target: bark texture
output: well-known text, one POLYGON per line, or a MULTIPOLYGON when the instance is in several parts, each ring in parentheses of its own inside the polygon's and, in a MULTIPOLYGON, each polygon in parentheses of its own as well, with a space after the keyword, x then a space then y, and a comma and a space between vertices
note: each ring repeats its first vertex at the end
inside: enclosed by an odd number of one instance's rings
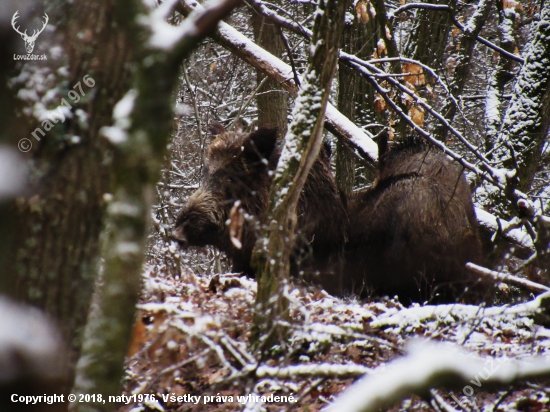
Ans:
MULTIPOLYGON (((14 206, 16 230, 13 249, 17 251, 7 271, 14 281, 10 288, 12 296, 41 308, 58 320, 72 349, 72 361, 76 361, 81 345, 82 330, 88 311, 100 255, 100 236, 104 223, 104 193, 108 192, 110 159, 106 141, 100 137, 100 127, 111 122, 113 108, 128 86, 127 76, 128 42, 124 33, 112 28, 114 24, 113 13, 114 1, 90 2, 77 1, 65 6, 65 20, 54 10, 50 11, 50 18, 61 22, 52 41, 59 41, 67 54, 68 75, 62 75, 55 65, 66 61, 55 62, 49 67, 58 87, 59 101, 64 97, 72 106, 72 116, 58 123, 37 142, 32 140, 35 147, 27 154, 32 186, 25 196, 18 198, 14 206), (85 95, 78 103, 71 101, 68 94, 79 81, 85 95), (88 87, 83 80, 86 75, 88 80, 88 87)), ((27 137, 42 124, 34 118, 27 118, 28 128, 22 133, 27 137)), ((38 70, 40 62, 31 62, 22 65, 22 71, 38 70)))
POLYGON ((534 25, 532 40, 516 82, 512 99, 505 115, 498 141, 505 146, 498 153, 506 152, 508 160, 503 163, 507 168, 517 170, 516 176, 518 188, 523 191, 527 191, 530 187, 535 173, 540 163, 542 146, 546 139, 550 124, 550 3, 544 3, 541 9, 539 22, 534 25))
MULTIPOLYGON (((258 125, 276 127, 281 134, 286 133, 287 123, 288 101, 287 93, 283 88, 276 80, 269 78, 265 80, 266 75, 257 69, 257 81, 259 86, 262 81, 264 81, 263 85, 257 90, 258 125)), ((254 14, 252 18, 255 42, 261 47, 278 58, 282 57, 285 48, 281 30, 272 22, 260 15, 254 14)))

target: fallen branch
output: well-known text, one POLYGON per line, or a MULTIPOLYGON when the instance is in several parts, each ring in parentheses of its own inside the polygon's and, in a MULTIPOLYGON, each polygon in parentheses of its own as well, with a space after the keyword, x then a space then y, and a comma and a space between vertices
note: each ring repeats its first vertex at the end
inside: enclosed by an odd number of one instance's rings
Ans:
POLYGON ((531 301, 512 306, 492 307, 485 308, 475 305, 456 304, 432 305, 403 309, 396 313, 388 315, 382 315, 368 324, 372 328, 398 327, 402 328, 435 319, 450 322, 467 322, 475 319, 496 317, 501 316, 507 316, 528 315, 537 313, 543 308, 549 306, 550 292, 547 292, 538 296, 531 301))
POLYGON ((495 280, 500 281, 522 288, 529 290, 536 293, 542 293, 550 291, 550 288, 541 284, 525 279, 512 275, 496 271, 494 271, 472 263, 467 263, 466 268, 475 273, 484 276, 489 277, 495 280))
POLYGON ((284 367, 259 366, 256 371, 256 376, 261 379, 267 377, 281 379, 287 379, 295 377, 313 377, 346 378, 351 378, 363 376, 372 372, 370 368, 355 364, 342 365, 338 364, 326 364, 296 365, 292 365, 284 367))
POLYGON ((508 358, 484 358, 466 352, 456 347, 450 350, 448 345, 423 341, 415 341, 408 349, 409 354, 388 364, 382 373, 373 373, 358 381, 349 388, 330 406, 325 411, 363 412, 385 410, 411 395, 429 393, 429 389, 444 386, 448 388, 460 388, 471 383, 471 380, 486 370, 488 362, 491 366, 491 372, 483 382, 483 385, 507 384, 528 379, 550 376, 550 361, 543 356, 539 356, 521 360, 512 360, 508 358))

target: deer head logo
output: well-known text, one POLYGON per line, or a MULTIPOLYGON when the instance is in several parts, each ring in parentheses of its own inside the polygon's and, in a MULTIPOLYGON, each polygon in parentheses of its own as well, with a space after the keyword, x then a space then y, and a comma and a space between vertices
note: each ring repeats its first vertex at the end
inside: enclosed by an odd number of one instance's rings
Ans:
POLYGON ((12 18, 12 26, 17 33, 21 35, 22 39, 24 40, 27 53, 31 54, 34 48, 35 42, 38 36, 45 28, 49 20, 48 16, 45 12, 44 17, 44 22, 42 28, 39 30, 34 30, 31 36, 27 35, 27 31, 21 32, 18 25, 16 28, 16 20, 19 18, 18 11, 16 11, 12 18))

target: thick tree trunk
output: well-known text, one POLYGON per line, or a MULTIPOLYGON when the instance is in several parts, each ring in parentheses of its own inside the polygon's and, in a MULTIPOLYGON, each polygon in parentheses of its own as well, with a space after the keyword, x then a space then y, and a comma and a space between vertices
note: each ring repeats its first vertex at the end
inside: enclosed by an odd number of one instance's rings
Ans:
MULTIPOLYGON (((340 62, 338 68, 338 110, 351 121, 355 121, 355 106, 357 85, 361 80, 356 72, 352 69, 340 62)), ((355 165, 353 152, 347 147, 341 143, 337 141, 336 149, 335 176, 338 189, 344 194, 349 195, 352 193, 354 182, 355 165)), ((360 28, 356 16, 352 22, 347 22, 343 28, 342 41, 342 50, 351 54, 355 54, 358 50, 356 38, 356 33, 360 28)))
MULTIPOLYGON (((100 127, 111 122, 113 106, 128 87, 126 64, 128 57, 127 40, 123 32, 113 29, 113 1, 93 2, 76 1, 65 5, 63 18, 55 11, 47 10, 51 20, 61 21, 51 42, 62 42, 67 59, 26 62, 21 71, 32 72, 42 70, 49 72, 58 88, 54 107, 59 105, 63 98, 72 105, 71 116, 67 113, 64 122, 58 120, 53 128, 44 135, 37 133, 41 139, 38 143, 30 134, 38 127, 45 128, 36 118, 27 118, 22 124, 22 133, 34 147, 28 154, 31 179, 31 188, 27 195, 19 198, 14 206, 17 231, 13 235, 13 248, 16 252, 7 271, 14 282, 9 287, 11 296, 42 308, 57 319, 72 350, 72 362, 76 360, 81 344, 82 329, 86 320, 100 256, 100 234, 104 225, 104 195, 108 190, 110 163, 106 142, 100 136, 100 127), (68 65, 68 75, 64 76, 57 65, 68 65), (79 102, 71 98, 70 89, 79 95, 79 102)), ((36 89, 37 85, 23 84, 18 87, 36 89)))
MULTIPOLYGON (((443 65, 443 58, 449 34, 453 26, 451 15, 447 11, 424 9, 420 9, 416 11, 416 24, 410 38, 409 37, 406 53, 409 57, 435 69, 440 69, 443 65)), ((438 0, 434 1, 426 1, 426 3, 433 4, 445 4, 453 8, 456 6, 456 0, 438 0)))
POLYGON ((534 24, 531 44, 525 56, 525 63, 521 69, 516 82, 512 99, 505 115, 498 141, 501 145, 494 158, 500 157, 506 159, 503 164, 509 169, 515 169, 517 173, 516 177, 519 190, 524 191, 529 190, 535 173, 540 163, 542 147, 549 131, 550 121, 550 64, 546 63, 550 61, 550 3, 545 2, 541 9, 539 22, 534 24))
POLYGON ((279 322, 288 318, 288 299, 283 290, 289 279, 290 256, 294 240, 294 230, 297 222, 296 209, 302 188, 321 147, 324 116, 330 90, 331 81, 335 73, 340 38, 343 26, 345 3, 334 0, 320 0, 315 16, 311 45, 314 50, 309 63, 293 112, 293 120, 286 136, 283 149, 271 188, 265 232, 258 240, 252 259, 258 281, 258 289, 254 325, 254 339, 261 350, 269 350, 273 344, 284 344, 288 329, 279 322))
MULTIPOLYGON (((288 100, 287 93, 279 83, 273 79, 267 78, 259 89, 256 96, 258 112, 258 125, 276 127, 282 136, 286 132, 287 124, 288 100)), ((281 35, 283 34, 276 25, 260 15, 254 13, 252 19, 255 41, 258 45, 278 58, 282 57, 285 47, 281 35)), ((266 75, 257 69, 257 78, 258 86, 263 81, 266 75)))

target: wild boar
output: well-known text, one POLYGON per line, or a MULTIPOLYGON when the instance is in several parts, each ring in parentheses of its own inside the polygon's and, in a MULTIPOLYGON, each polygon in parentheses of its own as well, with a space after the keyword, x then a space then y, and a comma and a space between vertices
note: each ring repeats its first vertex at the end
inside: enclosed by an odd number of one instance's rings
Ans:
MULTIPOLYGON (((173 237, 182 247, 211 245, 226 253, 232 263, 232 271, 254 276, 254 271, 250 264, 252 251, 257 237, 258 227, 263 221, 266 211, 273 172, 281 154, 281 142, 277 137, 277 129, 261 128, 250 134, 218 130, 219 135, 212 141, 207 151, 203 181, 199 189, 192 194, 177 217, 173 237), (232 243, 227 223, 232 209, 237 204, 246 216, 240 239, 232 243)), ((329 292, 337 293, 339 289, 337 275, 343 252, 347 219, 345 208, 336 186, 330 167, 330 154, 325 146, 311 170, 298 203, 297 239, 291 263, 292 273, 305 272, 309 281, 317 274, 318 280, 329 292)))
MULTIPOLYGON (((448 159, 443 152, 416 139, 411 138, 389 150, 384 136, 379 144, 379 175, 371 188, 355 194, 349 202, 349 226, 347 232, 348 239, 345 256, 345 288, 353 293, 398 296, 403 303, 430 301, 443 302, 461 298, 465 286, 473 287, 476 282, 475 277, 464 268, 465 262, 479 262, 481 249, 478 227, 469 186, 463 174, 462 168, 448 159)), ((480 289, 478 285, 473 301, 479 298, 480 289)))

